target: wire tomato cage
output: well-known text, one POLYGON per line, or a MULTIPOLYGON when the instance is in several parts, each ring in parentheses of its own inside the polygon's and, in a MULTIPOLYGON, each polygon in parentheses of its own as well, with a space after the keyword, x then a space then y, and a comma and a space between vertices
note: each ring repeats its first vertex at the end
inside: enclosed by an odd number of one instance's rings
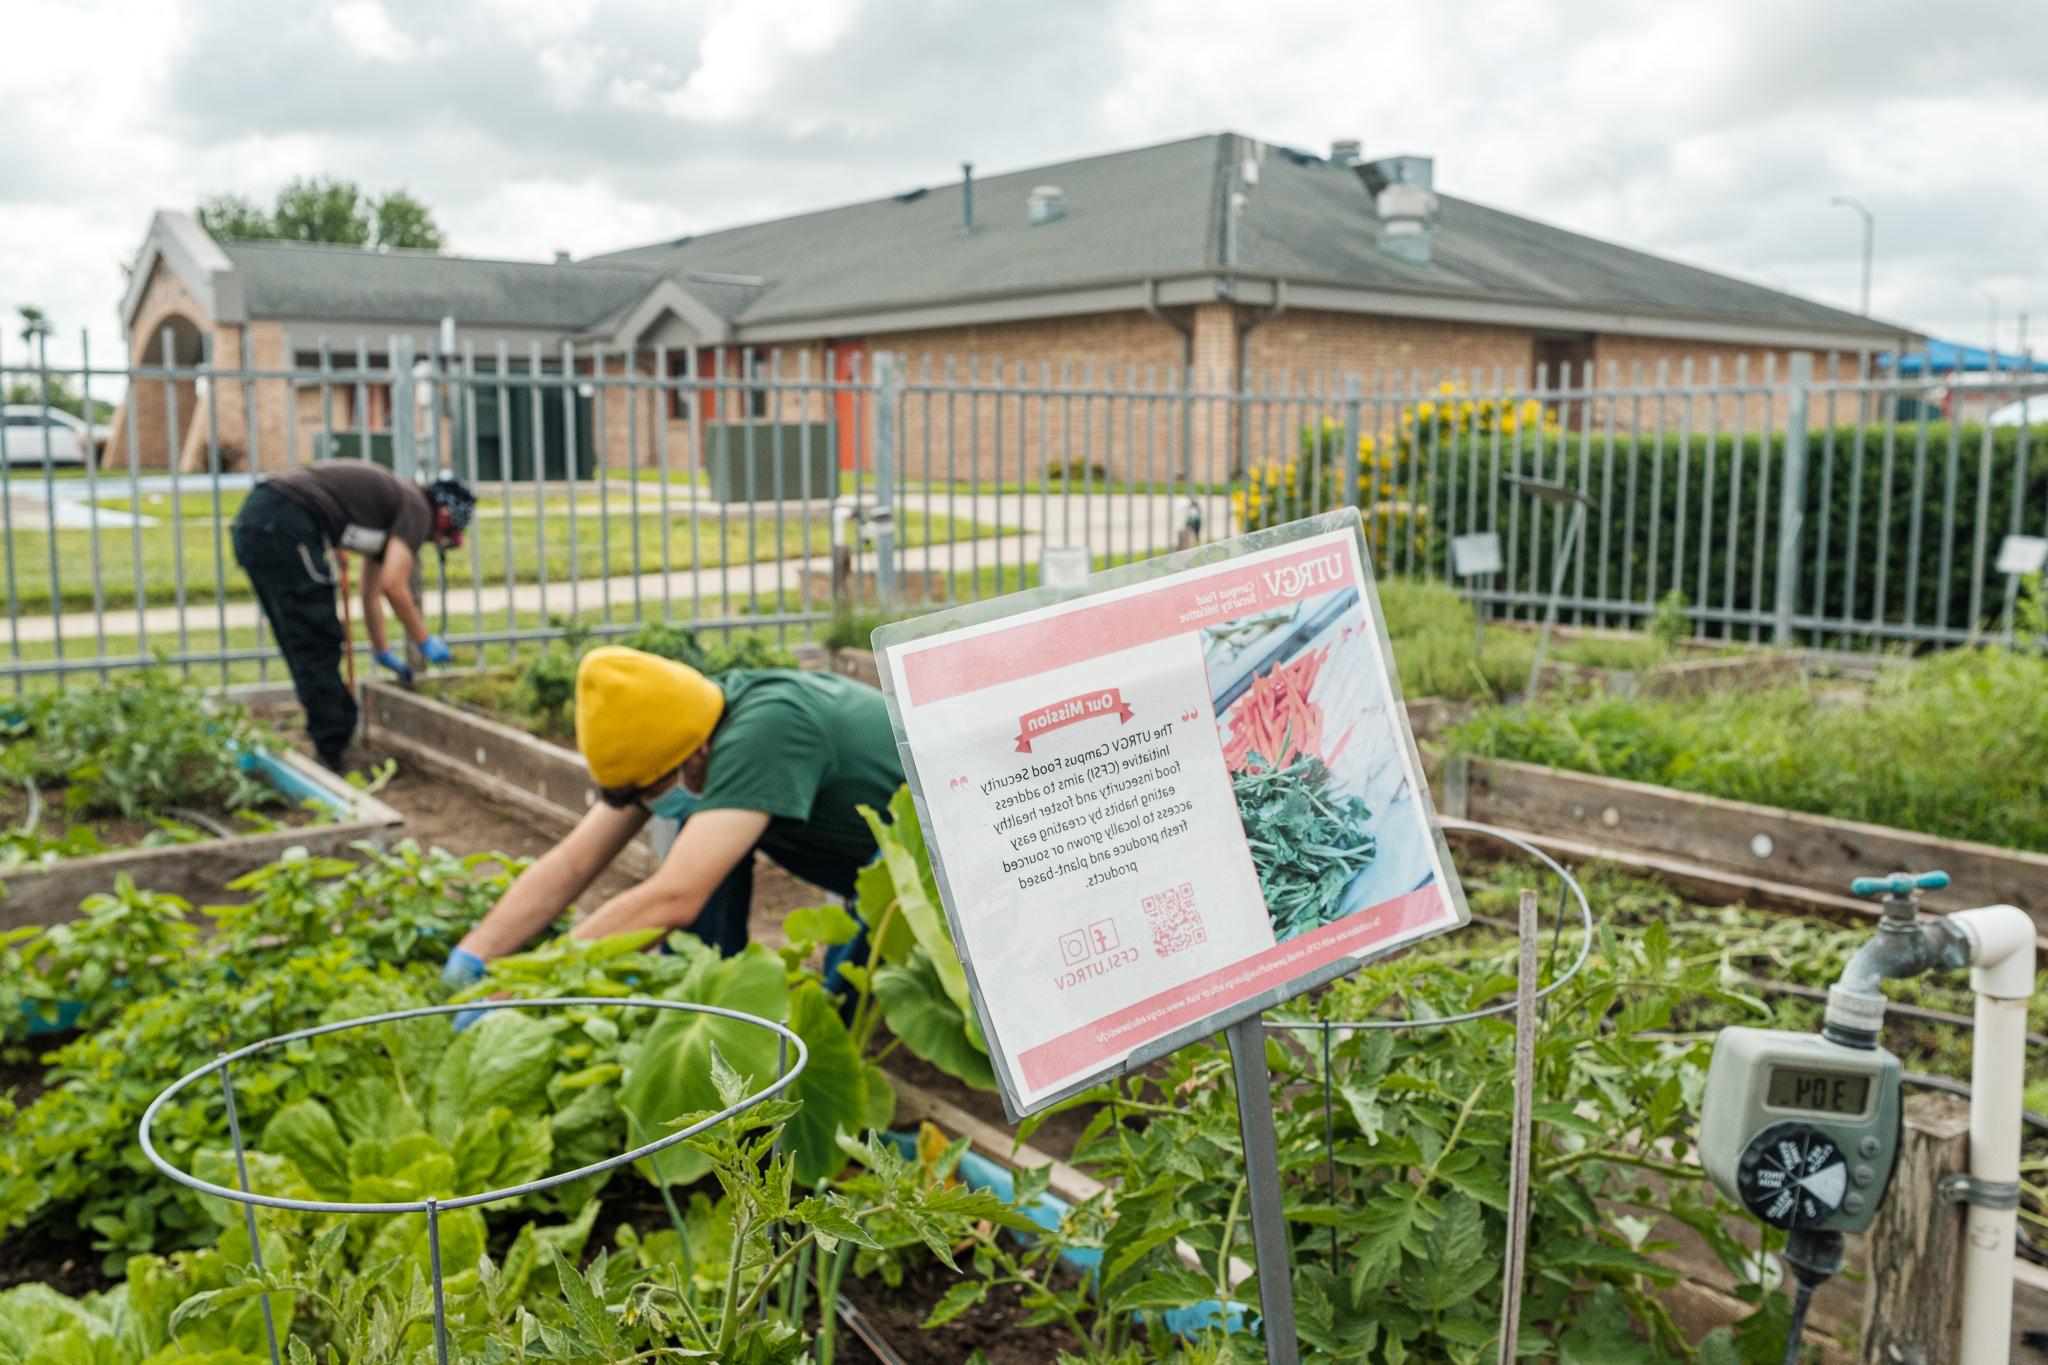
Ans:
MULTIPOLYGON (((1534 1040, 1550 998, 1578 976, 1589 958, 1595 935, 1594 914, 1581 884, 1558 860, 1513 832, 1457 818, 1438 817, 1442 830, 1494 840, 1544 866, 1557 882, 1557 902, 1546 970, 1554 970, 1563 941, 1568 902, 1576 902, 1581 931, 1578 949, 1566 970, 1538 989, 1537 959, 1542 925, 1527 911, 1517 926, 1519 954, 1516 992, 1498 1002, 1454 1014, 1425 1017, 1376 1017, 1352 1020, 1268 1017, 1259 1022, 1274 1033, 1319 1035, 1325 1148, 1324 1181, 1333 1202, 1338 1192, 1335 1151, 1332 1043, 1357 1032, 1384 1030, 1424 1030, 1467 1024, 1502 1016, 1512 1016, 1516 1037, 1514 1076, 1516 1137, 1513 1144, 1506 1272, 1508 1287, 1502 1306, 1502 1339, 1512 1341, 1520 1310, 1522 1268, 1526 1251, 1534 1075, 1534 1040)), ((1297 1358, 1287 1346, 1268 1341, 1269 1361, 1291 1362, 1297 1358)), ((1338 1232, 1330 1227, 1330 1252, 1333 1266, 1338 1255, 1338 1232)))
MULTIPOLYGON (((224 1054, 182 1076, 158 1094, 145 1111, 138 1130, 142 1153, 157 1170, 188 1188, 242 1205, 253 1270, 264 1271, 255 1213, 257 1207, 309 1213, 356 1215, 426 1215, 436 1361, 441 1365, 449 1363, 444 1275, 440 1247, 440 1215, 445 1211, 493 1204, 604 1174, 660 1152, 731 1119, 786 1090, 804 1070, 809 1056, 801 1037, 782 1024, 742 1011, 704 1004, 639 997, 574 997, 469 1002, 407 1009, 332 1022, 268 1038, 224 1054), (539 1010, 569 1007, 642 1008, 715 1016, 774 1033, 778 1042, 777 1079, 738 1101, 657 1140, 568 1171, 493 1190, 422 1200, 350 1202, 302 1199, 256 1193, 252 1190, 231 1072, 234 1063, 277 1048, 320 1036, 431 1016, 512 1009, 539 1010), (157 1150, 152 1128, 160 1112, 185 1089, 214 1074, 219 1075, 239 1189, 210 1182, 179 1168, 157 1150)), ((260 1294, 270 1365, 283 1365, 269 1292, 260 1294)))

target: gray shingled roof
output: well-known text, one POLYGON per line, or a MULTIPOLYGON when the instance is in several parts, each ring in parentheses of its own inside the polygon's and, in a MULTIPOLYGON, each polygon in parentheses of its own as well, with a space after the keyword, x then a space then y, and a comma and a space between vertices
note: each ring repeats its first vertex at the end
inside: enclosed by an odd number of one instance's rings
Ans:
MULTIPOLYGON (((609 254, 596 261, 658 268, 727 318, 754 325, 1225 270, 1223 213, 1235 166, 1254 141, 1224 132, 981 179, 975 183, 976 232, 962 235, 959 183, 609 254), (1032 186, 1054 184, 1064 190, 1068 216, 1050 225, 1027 226, 1024 206, 1032 186), (686 278, 690 271, 763 276, 765 287, 742 291, 708 288, 686 278)), ((1353 171, 1318 158, 1268 146, 1240 222, 1239 273, 1308 283, 1761 324, 1799 326, 1894 337, 1903 329, 1792 295, 1443 195, 1431 265, 1407 265, 1376 250, 1377 226, 1365 188, 1353 171)))
POLYGON ((489 260, 411 251, 375 252, 353 248, 286 243, 229 241, 221 244, 242 283, 244 305, 251 317, 434 323, 450 314, 463 324, 579 331, 624 314, 660 282, 661 274, 633 264, 541 263, 489 260))
POLYGON ((1431 264, 1409 265, 1377 250, 1378 225, 1364 185, 1350 168, 1225 132, 984 178, 975 183, 976 231, 962 234, 960 183, 611 253, 580 263, 532 263, 280 243, 226 242, 250 316, 431 323, 451 314, 462 323, 601 334, 618 325, 665 275, 719 316, 745 327, 1225 272, 1225 204, 1247 151, 1262 159, 1240 220, 1237 271, 1245 277, 1442 297, 1859 334, 1890 344, 1904 329, 1789 294, 1442 195, 1431 264), (1047 183, 1064 190, 1067 216, 1048 225, 1026 225, 1030 189, 1047 183))
POLYGON ((1196 273, 1214 266, 1219 139, 1206 137, 977 180, 975 187, 976 232, 963 234, 960 184, 706 234, 594 258, 660 268, 713 307, 739 302, 740 312, 725 314, 743 322, 762 322, 1070 288, 1094 283, 1196 273), (750 298, 715 298, 685 276, 688 271, 762 276, 768 283, 750 298), (1032 186, 1055 183, 1065 192, 1069 216, 1040 228, 1026 227, 1026 200, 1032 186))

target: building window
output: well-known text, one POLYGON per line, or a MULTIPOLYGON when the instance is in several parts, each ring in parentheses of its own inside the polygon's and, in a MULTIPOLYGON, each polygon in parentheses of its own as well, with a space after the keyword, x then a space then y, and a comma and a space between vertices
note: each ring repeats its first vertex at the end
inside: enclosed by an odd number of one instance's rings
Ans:
MULTIPOLYGON (((680 384, 668 390, 670 420, 687 421, 691 414, 691 393, 680 384)), ((674 380, 686 379, 690 375, 689 364, 690 351, 684 351, 667 355, 667 378, 674 380)))
POLYGON ((758 387, 768 380, 768 364, 766 358, 758 353, 750 353, 748 360, 749 377, 757 387, 751 387, 748 391, 748 410, 751 417, 759 419, 768 417, 770 391, 765 387, 758 387))

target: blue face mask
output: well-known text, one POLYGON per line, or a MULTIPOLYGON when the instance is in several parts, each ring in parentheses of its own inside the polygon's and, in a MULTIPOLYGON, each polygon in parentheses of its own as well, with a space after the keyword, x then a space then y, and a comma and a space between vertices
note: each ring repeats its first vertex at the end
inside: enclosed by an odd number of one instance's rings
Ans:
POLYGON ((687 819, 697 806, 699 797, 689 791, 679 781, 666 792, 643 802, 645 808, 655 817, 681 821, 687 819))

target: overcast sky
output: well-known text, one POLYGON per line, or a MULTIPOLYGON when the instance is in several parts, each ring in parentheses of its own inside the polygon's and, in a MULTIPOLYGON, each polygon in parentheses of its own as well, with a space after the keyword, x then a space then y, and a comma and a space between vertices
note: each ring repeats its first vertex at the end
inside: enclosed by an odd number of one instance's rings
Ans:
POLYGON ((122 273, 154 209, 229 190, 266 199, 293 174, 329 174, 411 191, 431 204, 458 252, 544 258, 557 247, 584 254, 955 179, 963 158, 989 173, 1224 128, 1322 152, 1333 137, 1360 137, 1370 154, 1433 153, 1443 191, 1855 308, 1861 226, 1831 195, 1856 195, 1877 213, 1874 313, 1939 335, 1983 342, 1995 300, 2001 344, 2015 346, 2020 312, 2048 351, 2048 4, 1866 0, 1742 0, 1652 5, 1630 0, 1322 0, 1032 0, 318 0, 6 0, 9 58, 0 64, 0 350, 19 359, 14 308, 35 302, 59 323, 66 357, 82 325, 112 354, 122 273))

